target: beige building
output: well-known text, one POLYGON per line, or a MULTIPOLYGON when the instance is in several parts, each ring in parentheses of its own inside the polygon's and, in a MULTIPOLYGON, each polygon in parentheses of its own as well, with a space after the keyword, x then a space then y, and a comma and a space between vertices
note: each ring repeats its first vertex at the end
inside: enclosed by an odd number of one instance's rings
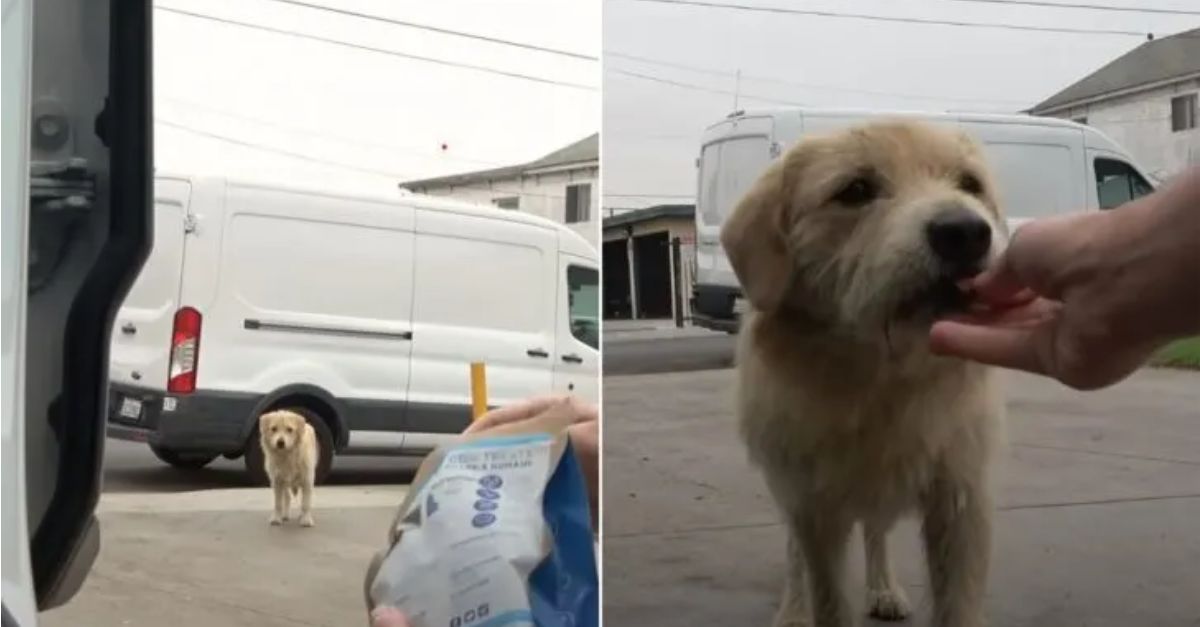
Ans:
POLYGON ((1095 127, 1129 150, 1141 166, 1160 179, 1168 178, 1190 165, 1200 165, 1200 28, 1146 42, 1050 97, 1030 110, 1032 114, 1070 119, 1095 127))
POLYGON ((517 210, 547 218, 566 225, 578 233, 594 246, 598 246, 599 218, 599 134, 594 134, 529 163, 401 183, 400 187, 416 193, 450 197, 481 204, 490 204, 504 210, 517 210))
POLYGON ((695 273, 695 206, 688 205, 662 205, 616 213, 603 219, 603 316, 607 319, 666 319, 687 320, 691 314, 690 302, 695 273))

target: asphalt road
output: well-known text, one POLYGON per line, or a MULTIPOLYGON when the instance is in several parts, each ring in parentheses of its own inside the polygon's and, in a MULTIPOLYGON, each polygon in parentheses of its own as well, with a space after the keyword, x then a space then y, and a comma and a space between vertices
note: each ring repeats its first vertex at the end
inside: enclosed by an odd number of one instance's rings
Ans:
MULTIPOLYGON (((230 460, 220 457, 202 470, 182 470, 173 468, 158 460, 145 444, 112 439, 106 439, 105 450, 104 492, 176 492, 209 489, 247 487, 242 459, 230 460)), ((331 485, 374 485, 409 484, 420 460, 415 457, 357 457, 335 457, 332 472, 327 483, 331 485)))
POLYGON ((624 375, 706 370, 732 367, 735 336, 724 334, 713 334, 699 337, 681 337, 642 339, 630 341, 620 341, 606 337, 603 347, 604 375, 624 375))

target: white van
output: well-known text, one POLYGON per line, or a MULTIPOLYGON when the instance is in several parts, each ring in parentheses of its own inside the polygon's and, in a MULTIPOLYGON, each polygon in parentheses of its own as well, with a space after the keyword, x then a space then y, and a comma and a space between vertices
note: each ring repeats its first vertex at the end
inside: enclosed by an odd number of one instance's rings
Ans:
POLYGON ((806 135, 825 132, 882 118, 906 118, 960 127, 981 142, 999 187, 999 195, 1011 221, 1075 211, 1112 208, 1153 191, 1149 179, 1120 146, 1092 127, 1060 119, 1019 115, 796 109, 784 109, 738 112, 707 128, 702 138, 698 169, 696 220, 696 283, 693 296, 693 321, 699 326, 730 332, 736 331, 740 296, 739 285, 718 239, 721 225, 741 196, 773 159, 806 135))
POLYGON ((327 474, 333 454, 423 453, 470 422, 470 362, 485 362, 490 405, 557 390, 598 402, 598 266, 596 252, 583 238, 561 225, 526 214, 413 195, 384 199, 346 196, 210 178, 160 176, 156 178, 154 241, 151 254, 117 315, 112 333, 108 436, 147 442, 161 460, 179 467, 201 467, 219 455, 244 457, 252 479, 265 482, 256 434, 257 416, 270 409, 291 408, 303 412, 314 424, 323 452, 318 476, 327 474))

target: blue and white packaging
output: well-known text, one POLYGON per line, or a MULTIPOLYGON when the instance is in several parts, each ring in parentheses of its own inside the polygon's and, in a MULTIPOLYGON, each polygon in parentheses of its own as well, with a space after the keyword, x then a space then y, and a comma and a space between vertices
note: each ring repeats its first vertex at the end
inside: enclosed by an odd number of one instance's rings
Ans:
POLYGON ((402 609, 414 627, 598 627, 598 576, 586 486, 565 430, 569 415, 559 406, 529 421, 467 436, 453 445, 434 451, 423 463, 389 533, 389 549, 375 557, 366 580, 368 609, 383 605, 402 609))

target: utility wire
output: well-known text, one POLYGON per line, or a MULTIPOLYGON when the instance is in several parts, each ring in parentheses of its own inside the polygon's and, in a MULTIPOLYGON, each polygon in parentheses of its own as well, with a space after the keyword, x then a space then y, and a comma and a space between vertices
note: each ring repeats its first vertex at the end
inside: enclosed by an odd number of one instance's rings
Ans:
POLYGON ((717 94, 735 96, 747 99, 770 103, 797 106, 805 106, 803 103, 745 93, 719 89, 682 81, 678 81, 657 76, 616 68, 606 67, 605 71, 649 81, 671 85, 678 87, 717 94))
POLYGON ((765 13, 868 20, 872 21, 982 28, 1072 34, 1133 36, 1145 38, 1150 34, 1144 31, 1109 29, 1092 29, 1029 25, 994 22, 967 22, 961 21, 903 17, 856 13, 748 5, 744 4, 708 2, 703 0, 629 0, 636 2, 733 10, 765 13))
POLYGON ((156 5, 155 9, 170 13, 216 22, 288 36, 316 41, 338 46, 377 53, 435 64, 477 71, 535 82, 560 86, 589 91, 597 91, 596 87, 588 85, 552 79, 489 67, 440 59, 353 43, 285 29, 235 20, 163 6, 156 5))
POLYGON ((584 60, 596 61, 599 57, 564 50, 482 35, 433 26, 338 8, 295 0, 267 0, 274 2, 334 13, 385 23, 470 39, 584 60))
POLYGON ((1062 3, 1032 0, 942 0, 950 2, 958 2, 981 3, 1003 5, 1014 5, 1069 9, 1101 10, 1115 12, 1200 16, 1200 11, 1193 10, 1146 7, 1101 5, 1078 3, 1062 3))
POLYGON ((187 108, 205 112, 215 115, 272 128, 299 136, 313 136, 335 141, 383 150, 403 152, 432 159, 443 159, 480 165, 497 166, 507 165, 503 163, 450 155, 442 155, 424 151, 415 147, 373 142, 341 135, 305 128, 281 124, 275 121, 231 111, 188 100, 167 96, 160 96, 159 99, 187 108))
MULTIPOLYGON (((828 85, 801 83, 783 79, 761 76, 749 75, 742 73, 741 78, 747 80, 787 85, 799 88, 822 89, 891 97, 931 101, 936 100, 943 100, 957 102, 974 102, 990 104, 1013 104, 1028 105, 1028 101, 958 97, 949 97, 866 90, 857 88, 828 85)), ((619 52, 605 51, 605 56, 620 58, 651 64, 730 78, 735 76, 735 72, 728 72, 619 52)))
POLYGON ((386 177, 394 179, 404 177, 396 173, 362 167, 312 156, 307 154, 247 141, 208 131, 156 117, 155 123, 191 134, 208 138, 256 150, 280 154, 293 158, 314 163, 331 166, 353 171, 386 177))

